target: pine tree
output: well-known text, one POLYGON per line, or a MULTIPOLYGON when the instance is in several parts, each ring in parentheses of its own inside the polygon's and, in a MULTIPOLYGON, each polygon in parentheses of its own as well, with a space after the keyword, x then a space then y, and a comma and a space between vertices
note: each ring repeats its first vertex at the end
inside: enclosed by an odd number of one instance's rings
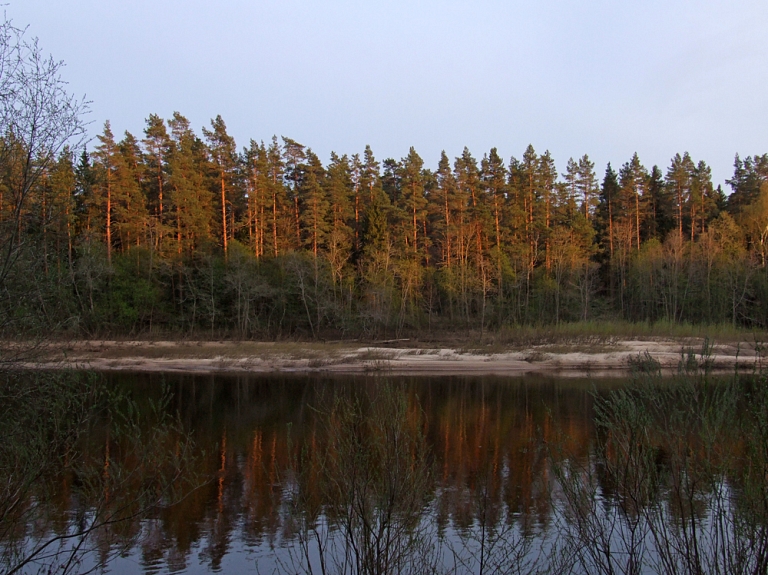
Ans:
POLYGON ((66 242, 66 251, 68 267, 71 273, 73 269, 73 252, 75 231, 75 197, 77 186, 77 180, 73 154, 69 147, 64 147, 56 163, 53 167, 50 178, 51 192, 51 223, 55 233, 57 260, 59 275, 61 275, 61 242, 64 238, 66 242))
POLYGON ((608 254, 612 260, 614 252, 614 214, 616 201, 620 190, 617 174, 612 168, 610 163, 608 163, 601 188, 601 192, 598 207, 598 213, 601 232, 601 242, 604 249, 608 247, 608 254))
MULTIPOLYGON (((578 187, 579 173, 579 164, 570 157, 566 165, 566 172, 563 176, 564 180, 564 188, 565 196, 562 200, 575 206, 576 198, 580 195, 580 191, 578 187)), ((584 209, 585 217, 589 210, 584 209)), ((583 207, 586 208, 586 203, 583 207)))
POLYGON ((678 232, 679 239, 681 243, 683 242, 684 214, 685 203, 689 203, 694 165, 687 151, 682 157, 678 153, 672 158, 670 167, 668 168, 666 176, 666 183, 672 193, 675 211, 675 222, 678 232))
POLYGON ((461 156, 456 158, 454 162, 454 172, 456 185, 463 197, 461 201, 466 210, 467 218, 466 227, 463 218, 461 223, 464 230, 461 234, 461 250, 466 251, 463 260, 469 259, 469 244, 474 246, 473 252, 475 264, 479 269, 483 262, 483 219, 484 206, 481 194, 481 185, 480 172, 477 162, 465 146, 461 156))
POLYGON ((438 242, 441 247, 442 262, 449 269, 452 264, 452 238, 457 230, 452 213, 456 208, 456 182, 452 172, 450 162, 445 152, 442 151, 436 174, 436 192, 430 196, 432 203, 435 220, 434 227, 440 238, 438 242))
POLYGON ((365 215, 365 222, 363 238, 363 249, 365 254, 372 257, 383 252, 388 241, 389 237, 389 227, 386 215, 386 202, 383 195, 377 195, 369 205, 365 215))
POLYGON ((299 208, 299 188, 306 169, 306 163, 307 157, 304 150, 304 146, 289 138, 283 137, 283 156, 285 164, 285 170, 284 177, 287 184, 290 202, 292 201, 294 230, 296 239, 296 247, 298 248, 301 243, 299 208))
POLYGON ((142 172, 146 169, 141 163, 141 154, 137 139, 131 134, 125 131, 125 136, 118 145, 118 151, 114 187, 116 199, 113 203, 119 231, 121 252, 125 252, 132 244, 137 246, 141 244, 143 230, 147 227, 150 234, 151 245, 157 248, 160 231, 156 226, 148 225, 148 215, 146 205, 146 199, 141 186, 142 172))
POLYGON ((366 145, 362 161, 357 154, 353 158, 353 167, 354 211, 355 251, 360 252, 360 238, 362 231, 363 215, 375 196, 383 192, 380 171, 380 164, 376 161, 370 146, 366 145))
POLYGON ((674 204, 669 188, 664 183, 663 176, 660 169, 654 165, 649 175, 647 193, 647 200, 648 216, 645 221, 643 232, 645 240, 653 239, 664 240, 669 232, 675 227, 674 204))
POLYGON ((582 207, 586 221, 591 219, 593 210, 597 204, 599 187, 594 169, 594 163, 590 161, 588 155, 586 154, 579 160, 576 172, 576 188, 577 192, 583 199, 582 207))
POLYGON ((361 181, 362 187, 368 190, 369 201, 373 201, 378 191, 383 191, 380 172, 380 165, 376 160, 369 145, 366 145, 364 153, 364 159, 362 177, 361 181))
POLYGON ((768 181, 768 154, 748 156, 742 161, 737 153, 734 162, 734 177, 725 182, 732 188, 732 193, 728 198, 727 206, 730 213, 735 214, 744 206, 748 205, 758 197, 763 182, 768 181))
POLYGON ((221 235, 223 248, 226 256, 228 248, 228 239, 235 234, 232 226, 228 226, 228 212, 232 212, 234 207, 230 198, 238 162, 235 141, 227 132, 226 125, 219 114, 211 123, 212 130, 203 129, 203 133, 208 141, 208 146, 212 159, 214 170, 216 174, 217 187, 220 192, 222 230, 221 235))
POLYGON ((353 154, 350 166, 350 180, 352 187, 352 199, 351 199, 354 216, 352 227, 354 238, 353 248, 355 253, 359 253, 360 247, 361 223, 362 208, 361 203, 361 198, 363 191, 363 165, 359 154, 353 154))
POLYGON ((550 264, 552 225, 553 202, 556 197, 556 189, 558 174, 556 168, 555 163, 548 150, 539 157, 538 175, 537 179, 540 183, 540 195, 543 202, 543 217, 539 219, 535 227, 543 238, 545 243, 545 264, 548 271, 550 268, 550 264))
POLYGON ((96 177, 89 154, 84 149, 75 168, 74 212, 76 228, 75 235, 83 234, 90 240, 92 223, 100 219, 100 208, 95 196, 96 177))
POLYGON ((714 219, 719 214, 718 205, 718 195, 715 190, 711 178, 711 168, 703 161, 699 161, 693 170, 691 181, 690 213, 691 223, 691 240, 693 241, 695 237, 697 228, 699 234, 703 234, 706 230, 708 223, 714 219))
POLYGON ((95 164, 97 188, 99 192, 99 202, 103 210, 105 224, 104 228, 108 262, 111 263, 113 241, 112 237, 113 209, 113 190, 118 161, 117 156, 117 148, 109 121, 105 121, 103 133, 97 137, 100 143, 95 149, 93 156, 97 163, 95 164))
POLYGON ((272 142, 267 151, 268 181, 269 196, 271 200, 271 223, 273 255, 277 257, 279 253, 279 239, 282 220, 281 214, 285 211, 284 206, 286 202, 283 178, 285 167, 280 147, 276 137, 273 137, 272 142))
POLYGON ((190 253, 203 242, 211 239, 212 223, 215 219, 211 191, 206 188, 205 176, 207 161, 205 145, 194 133, 187 118, 176 112, 168 123, 171 130, 172 143, 168 165, 168 185, 172 191, 171 206, 175 221, 175 232, 177 247, 177 254, 190 253))
POLYGON ((158 115, 150 114, 146 121, 144 145, 146 152, 146 174, 145 179, 147 186, 147 194, 150 204, 150 209, 158 223, 156 245, 160 246, 166 233, 165 210, 165 201, 164 194, 167 183, 168 158, 171 148, 171 142, 164 122, 158 115))
POLYGON ((519 199, 524 225, 524 231, 523 235, 527 249, 526 264, 526 300, 530 294, 529 290, 532 273, 538 259, 538 250, 540 235, 536 225, 537 206, 541 198, 540 165, 539 158, 531 144, 526 149, 520 162, 513 159, 516 168, 518 184, 520 188, 519 199))
POLYGON ((333 272, 334 282, 342 280, 342 270, 349 259, 353 248, 354 236, 353 227, 357 225, 358 214, 353 205, 353 199, 359 199, 360 180, 353 184, 353 169, 346 155, 340 157, 332 152, 330 162, 327 168, 325 181, 326 195, 330 204, 330 224, 329 235, 327 239, 327 253, 333 272))
MULTIPOLYGON (((401 182, 400 187, 402 191, 401 208, 410 220, 410 233, 404 233, 404 240, 406 249, 414 254, 418 254, 419 246, 418 238, 420 224, 426 216, 425 208, 427 203, 424 193, 423 161, 412 146, 408 155, 401 162, 400 166, 401 182)), ((426 238, 422 238, 422 247, 426 248, 426 238)))
POLYGON ((244 161, 246 174, 247 194, 248 231, 249 241, 254 254, 258 258, 264 255, 264 246, 267 227, 266 216, 269 201, 269 166, 267 150, 263 142, 259 144, 251 139, 250 146, 246 151, 244 161))
POLYGON ((506 187, 507 172, 503 161, 499 156, 496 148, 492 148, 487 156, 484 157, 481 163, 483 187, 491 207, 493 219, 494 244, 496 249, 500 254, 502 247, 502 233, 503 205, 506 187))
POLYGON ((635 246, 639 251, 640 245, 640 234, 642 214, 645 202, 645 197, 647 193, 648 173, 641 163, 636 152, 629 162, 625 163, 620 172, 619 177, 620 188, 616 203, 617 211, 615 215, 616 221, 620 222, 623 231, 621 239, 627 242, 630 251, 634 240, 636 242, 635 246))
POLYGON ((307 149, 304 155, 306 163, 302 170, 301 179, 298 183, 298 195, 301 201, 300 223, 303 230, 303 246, 311 251, 314 258, 318 257, 319 250, 325 247, 328 234, 328 218, 329 204, 324 187, 326 177, 324 169, 319 159, 311 150, 307 149))
POLYGON ((495 265, 494 274, 499 294, 503 293, 503 287, 502 280, 504 232, 504 205, 506 192, 507 172, 503 161, 499 155, 496 148, 492 148, 481 162, 481 178, 485 197, 482 205, 486 206, 483 216, 490 220, 490 229, 486 233, 493 238, 492 259, 495 265))

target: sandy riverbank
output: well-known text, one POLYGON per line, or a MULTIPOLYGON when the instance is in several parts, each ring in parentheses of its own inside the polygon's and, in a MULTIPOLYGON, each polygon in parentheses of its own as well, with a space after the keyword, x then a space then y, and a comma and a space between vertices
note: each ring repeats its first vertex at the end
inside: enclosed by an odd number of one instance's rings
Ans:
POLYGON ((519 375, 527 373, 570 375, 611 375, 630 371, 632 364, 644 361, 646 353, 667 372, 676 371, 681 360, 693 352, 697 362, 707 361, 714 370, 732 370, 738 362, 740 368, 749 369, 763 361, 765 353, 750 342, 714 344, 705 358, 701 354, 703 341, 692 338, 680 339, 627 340, 619 339, 595 342, 537 345, 519 349, 494 346, 462 347, 441 347, 404 341, 379 342, 366 345, 353 342, 331 343, 220 341, 76 341, 50 343, 38 347, 34 363, 26 362, 28 367, 49 368, 65 366, 107 371, 177 372, 190 373, 233 372, 271 373, 284 372, 374 373, 439 375, 458 374, 479 374, 519 375))

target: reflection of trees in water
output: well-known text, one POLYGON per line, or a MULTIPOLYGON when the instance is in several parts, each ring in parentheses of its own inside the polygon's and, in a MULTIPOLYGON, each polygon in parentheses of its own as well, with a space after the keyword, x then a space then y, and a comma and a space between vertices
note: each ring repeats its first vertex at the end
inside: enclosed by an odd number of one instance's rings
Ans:
POLYGON ((48 572, 67 573, 78 572, 90 565, 102 565, 142 540, 144 519, 178 500, 192 490, 200 478, 196 472, 189 439, 177 420, 168 412, 167 395, 161 395, 141 409, 133 401, 112 391, 97 377, 73 372, 52 373, 40 372, 27 373, 7 371, 0 378, 0 486, 0 566, 4 573, 48 572))
POLYGON ((492 524, 506 509, 511 517, 519 518, 526 529, 546 524, 549 516, 550 482, 547 454, 542 445, 552 439, 553 418, 558 426, 567 425, 573 445, 586 457, 591 435, 589 405, 579 400, 588 394, 584 391, 567 393, 569 400, 564 401, 563 392, 545 383, 530 385, 477 385, 470 382, 446 384, 445 396, 435 408, 431 423, 431 442, 440 459, 441 470, 439 480, 441 499, 439 521, 453 520, 457 528, 467 527, 478 519, 478 494, 482 492, 487 521, 492 524), (535 385, 544 385, 544 389, 535 389, 535 385))
MULTIPOLYGON (((255 381, 244 378, 184 378, 175 383, 175 404, 187 426, 198 431, 197 443, 206 446, 207 457, 202 472, 220 479, 162 514, 158 531, 165 534, 150 540, 159 550, 176 557, 191 553, 192 542, 202 541, 204 560, 214 567, 238 540, 253 546, 297 542, 296 525, 287 519, 285 488, 289 478, 286 471, 303 453, 327 453, 328 430, 319 407, 342 397, 349 399, 376 390, 386 378, 320 380, 308 378, 271 378, 255 381)), ((542 441, 552 437, 553 428, 567 426, 574 445, 586 456, 591 435, 590 395, 582 388, 569 388, 545 380, 525 383, 473 378, 443 378, 439 381, 397 378, 395 386, 406 394, 409 418, 420 414, 425 441, 435 462, 428 492, 434 494, 429 509, 435 520, 436 536, 447 531, 471 538, 478 537, 475 528, 481 524, 491 530, 501 522, 527 536, 548 524, 551 474, 542 441)), ((321 485, 321 469, 316 460, 304 457, 302 473, 308 477, 304 501, 320 510, 329 491, 321 485)), ((151 393, 155 379, 136 384, 136 394, 151 393)), ((146 547, 147 558, 158 554, 146 547)))
MULTIPOLYGON (((766 479, 768 475, 768 409, 758 386, 707 384, 711 390, 730 390, 731 396, 701 393, 703 380, 695 376, 666 387, 660 396, 623 385, 601 391, 597 399, 597 430, 594 425, 594 398, 584 387, 542 380, 526 383, 494 379, 444 378, 439 381, 386 377, 323 380, 312 378, 182 378, 174 382, 170 406, 206 453, 197 460, 196 472, 214 479, 175 504, 126 524, 98 542, 106 558, 118 535, 126 542, 140 542, 143 565, 183 568, 194 555, 210 568, 221 568, 226 555, 241 546, 281 549, 282 567, 295 569, 311 565, 302 551, 317 559, 322 544, 328 572, 391 572, 407 558, 413 570, 431 570, 438 563, 455 572, 604 572, 710 572, 718 560, 723 573, 737 573, 736 565, 761 566, 768 554, 766 479), (722 563, 727 553, 736 558, 722 563)), ((64 485, 48 510, 46 528, 65 529, 74 505, 64 485)), ((158 386, 154 377, 129 384, 135 397, 150 398, 158 386)), ((113 451, 110 459, 119 465, 121 454, 113 451)))
POLYGON ((290 495, 292 521, 299 553, 292 553, 286 567, 303 572, 313 570, 312 556, 317 556, 317 567, 323 572, 358 574, 425 573, 436 563, 433 528, 424 519, 425 509, 433 495, 433 466, 424 431, 425 419, 419 405, 402 390, 384 382, 359 394, 337 394, 318 405, 317 419, 320 441, 303 445, 293 465, 294 480, 290 495))

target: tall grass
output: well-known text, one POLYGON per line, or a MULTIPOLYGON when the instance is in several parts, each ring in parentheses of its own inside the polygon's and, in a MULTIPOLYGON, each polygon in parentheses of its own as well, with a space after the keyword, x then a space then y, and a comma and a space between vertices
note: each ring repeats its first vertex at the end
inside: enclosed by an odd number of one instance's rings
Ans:
POLYGON ((690 361, 691 353, 681 358, 679 374, 671 380, 661 378, 656 370, 637 370, 632 384, 595 397, 595 419, 599 436, 593 456, 588 462, 581 462, 553 448, 553 468, 561 489, 560 497, 553 501, 554 511, 559 518, 558 531, 575 572, 595 574, 627 574, 658 573, 666 575, 715 573, 730 574, 765 573, 768 568, 768 380, 764 374, 715 379, 708 374, 705 345, 697 362, 690 361))

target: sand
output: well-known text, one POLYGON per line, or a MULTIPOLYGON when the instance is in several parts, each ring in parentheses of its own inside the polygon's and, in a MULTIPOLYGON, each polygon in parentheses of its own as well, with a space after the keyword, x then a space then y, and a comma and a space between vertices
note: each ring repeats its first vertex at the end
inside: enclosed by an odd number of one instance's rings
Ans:
MULTIPOLYGON (((531 346, 523 349, 475 346, 471 348, 433 347, 401 340, 363 345, 353 342, 326 343, 225 341, 75 341, 48 343, 37 346, 34 361, 23 360, 24 367, 41 368, 71 367, 101 371, 208 373, 220 372, 239 373, 371 373, 441 375, 505 375, 548 374, 566 376, 611 376, 630 372, 635 367, 653 367, 653 359, 665 373, 676 372, 682 360, 690 366, 698 364, 717 371, 732 371, 738 363, 740 371, 761 367, 766 352, 751 342, 715 344, 702 355, 703 340, 687 339, 626 340, 618 339, 596 343, 563 343, 531 346)), ((5 343, 5 349, 18 344, 5 343)))

